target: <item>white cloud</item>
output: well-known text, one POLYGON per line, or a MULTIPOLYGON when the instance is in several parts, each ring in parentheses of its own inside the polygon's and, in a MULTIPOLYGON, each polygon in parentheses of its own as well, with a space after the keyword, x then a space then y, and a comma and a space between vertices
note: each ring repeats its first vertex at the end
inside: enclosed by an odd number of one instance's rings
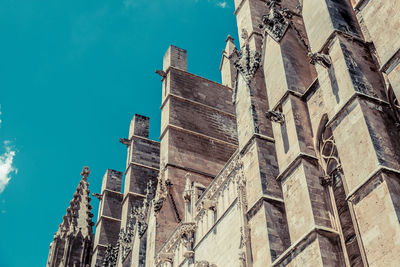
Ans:
POLYGON ((222 8, 226 8, 227 6, 227 2, 225 1, 221 2, 217 2, 217 6, 221 7, 222 8))
POLYGON ((13 167, 13 163, 15 155, 15 151, 12 149, 11 142, 9 141, 5 141, 4 144, 6 151, 6 152, 1 155, 0 156, 0 193, 2 193, 9 182, 11 178, 11 173, 17 173, 17 169, 13 167))

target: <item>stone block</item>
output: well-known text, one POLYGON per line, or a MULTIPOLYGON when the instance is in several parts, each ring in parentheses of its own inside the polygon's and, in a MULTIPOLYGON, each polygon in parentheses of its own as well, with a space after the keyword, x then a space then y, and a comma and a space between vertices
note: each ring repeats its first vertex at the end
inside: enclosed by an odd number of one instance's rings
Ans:
POLYGON ((304 0, 303 5, 303 16, 304 22, 311 47, 312 53, 318 52, 321 50, 335 31, 339 31, 351 35, 359 37, 361 36, 360 30, 354 13, 348 0, 304 0))
POLYGON ((382 66, 387 63, 392 56, 400 49, 400 37, 398 33, 400 25, 400 18, 397 11, 400 10, 400 1, 372 0, 363 5, 359 12, 361 15, 367 29, 370 37, 374 44, 382 66))
POLYGON ((312 138, 312 132, 307 107, 305 103, 299 98, 290 94, 281 105, 282 113, 285 119, 283 123, 273 123, 275 145, 280 172, 282 172, 301 154, 305 154, 315 156, 313 139, 312 138))
POLYGON ((131 139, 133 135, 142 136, 140 137, 148 138, 149 134, 149 127, 150 119, 147 117, 141 115, 135 114, 131 122, 129 130, 129 139, 131 139))
POLYGON ((163 70, 165 71, 170 67, 174 67, 181 70, 186 71, 187 69, 187 51, 181 48, 171 45, 170 45, 166 53, 163 58, 163 70))
POLYGON ((122 184, 122 172, 116 171, 111 169, 107 169, 106 173, 104 174, 102 183, 102 187, 101 191, 103 192, 106 189, 118 192, 121 192, 122 184))
POLYGON ((396 266, 400 259, 400 239, 399 208, 399 194, 400 190, 399 175, 382 173, 375 176, 368 185, 359 190, 352 201, 366 255, 369 266, 396 266))
POLYGON ((319 178, 320 174, 319 167, 305 160, 301 160, 300 164, 282 181, 282 190, 284 198, 285 206, 290 237, 292 243, 297 242, 303 235, 307 234, 312 227, 317 226, 331 227, 331 223, 329 213, 329 208, 326 202, 324 189, 320 184, 319 178))

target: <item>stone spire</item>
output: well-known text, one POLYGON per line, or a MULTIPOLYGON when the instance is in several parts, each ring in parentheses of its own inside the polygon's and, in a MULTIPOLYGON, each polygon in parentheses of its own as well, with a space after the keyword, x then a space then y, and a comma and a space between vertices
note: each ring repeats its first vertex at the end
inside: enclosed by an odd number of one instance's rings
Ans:
POLYGON ((77 187, 69 206, 57 231, 51 244, 48 258, 47 267, 72 266, 85 266, 90 263, 90 256, 93 240, 93 232, 92 228, 94 224, 92 221, 93 214, 91 213, 90 196, 89 184, 87 180, 90 173, 89 167, 84 167, 81 173, 82 178, 77 187))
POLYGON ((236 75, 236 70, 234 67, 234 63, 237 59, 238 55, 238 52, 236 47, 234 43, 234 39, 229 34, 226 39, 226 43, 225 48, 222 53, 222 57, 220 65, 222 84, 231 88, 233 88, 236 75))
POLYGON ((226 46, 224 52, 228 57, 232 55, 232 53, 234 53, 237 49, 234 43, 234 39, 230 36, 232 35, 228 35, 226 39, 226 46))

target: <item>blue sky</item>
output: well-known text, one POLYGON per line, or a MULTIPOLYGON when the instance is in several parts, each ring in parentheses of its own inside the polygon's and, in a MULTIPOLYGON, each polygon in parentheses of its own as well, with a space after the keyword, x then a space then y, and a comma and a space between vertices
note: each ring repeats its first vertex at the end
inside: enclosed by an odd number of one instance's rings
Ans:
MULTIPOLYGON (((80 172, 83 166, 88 165, 92 171, 89 179, 92 192, 99 192, 102 176, 107 168, 123 171, 125 166, 126 149, 118 141, 120 137, 127 137, 130 120, 135 113, 151 117, 150 138, 158 140, 160 129, 160 78, 153 71, 162 66, 162 57, 169 45, 173 44, 188 50, 188 71, 220 82, 219 65, 227 34, 231 34, 237 41, 233 1, 205 0, 72 0, 65 1, 43 0, 0 0, 0 121, 0 267, 39 267, 45 266, 49 245, 80 179, 80 172)), ((98 200, 92 198, 93 212, 97 214, 98 200)))

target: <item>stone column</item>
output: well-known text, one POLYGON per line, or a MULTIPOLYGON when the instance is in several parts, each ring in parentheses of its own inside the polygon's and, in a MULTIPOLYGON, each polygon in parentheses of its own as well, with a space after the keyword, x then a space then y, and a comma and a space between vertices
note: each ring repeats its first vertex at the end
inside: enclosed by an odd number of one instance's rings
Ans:
POLYGON ((355 227, 358 228, 361 243, 360 250, 365 252, 364 263, 373 266, 383 266, 388 265, 399 260, 400 225, 398 224, 399 190, 400 158, 397 152, 400 148, 400 136, 395 124, 389 104, 386 99, 386 88, 382 77, 366 43, 362 34, 355 15, 348 1, 310 0, 304 0, 303 17, 308 37, 310 41, 312 56, 315 61, 318 74, 319 86, 310 95, 315 105, 309 105, 313 129, 317 128, 323 114, 327 114, 328 120, 325 126, 332 129, 343 171, 343 183, 344 191, 354 218, 355 227))
POLYGON ((238 29, 241 37, 240 42, 241 49, 239 58, 235 63, 237 70, 236 82, 233 98, 235 105, 238 129, 239 148, 243 165, 243 175, 245 179, 245 192, 247 205, 246 216, 248 221, 245 226, 250 234, 250 242, 253 255, 248 255, 249 251, 245 252, 248 266, 264 266, 272 263, 289 245, 289 238, 286 221, 285 210, 283 202, 281 186, 276 180, 278 169, 271 123, 265 115, 269 108, 262 63, 261 64, 262 36, 259 26, 262 22, 262 15, 268 11, 264 1, 254 0, 235 1, 238 29))

